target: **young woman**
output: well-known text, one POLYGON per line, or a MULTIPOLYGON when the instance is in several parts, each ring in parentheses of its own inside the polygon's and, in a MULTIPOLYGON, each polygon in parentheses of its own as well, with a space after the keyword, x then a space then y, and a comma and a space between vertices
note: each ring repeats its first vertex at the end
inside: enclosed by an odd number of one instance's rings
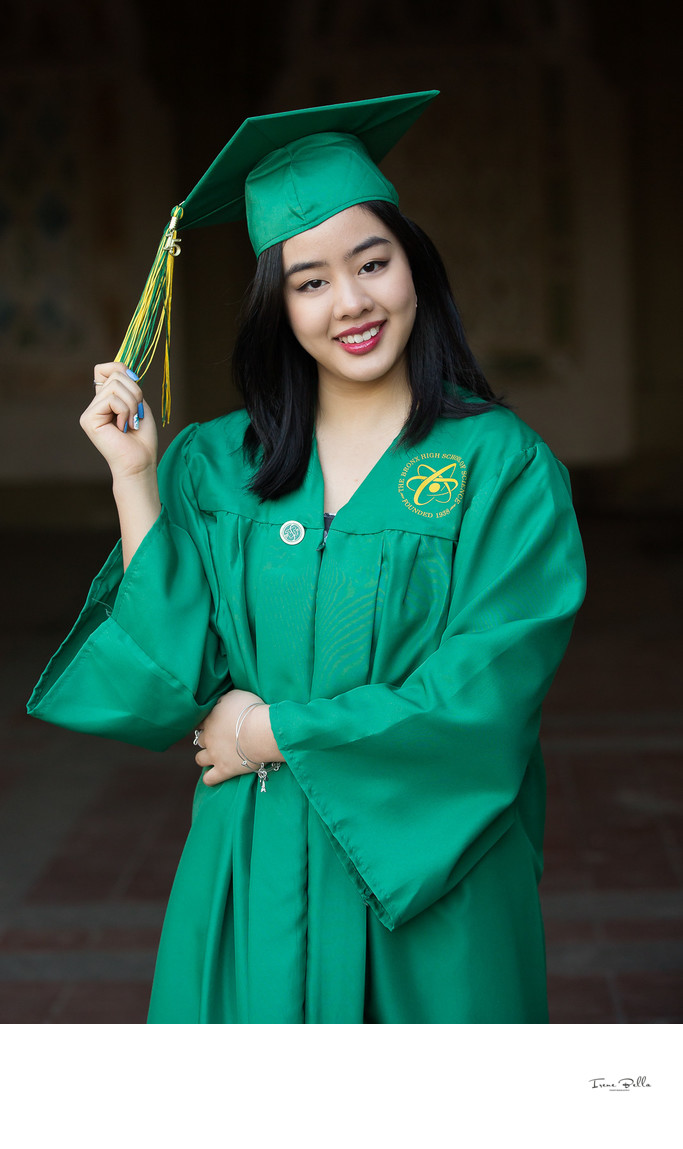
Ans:
POLYGON ((369 170, 366 148, 344 130, 335 141, 314 131, 269 151, 249 172, 253 190, 263 174, 278 181, 246 207, 258 260, 233 361, 245 409, 180 432, 157 467, 156 423, 132 370, 120 361, 95 368, 95 395, 80 422, 111 468, 122 540, 94 584, 80 620, 36 687, 29 711, 50 721, 161 749, 193 731, 200 776, 191 827, 172 892, 158 956, 149 1021, 174 1023, 507 1023, 547 1021, 543 929, 537 892, 542 865, 544 775, 538 740, 541 705, 565 648, 584 589, 583 558, 565 471, 539 437, 494 397, 467 346, 442 264, 430 241, 399 212, 391 184, 369 170), (266 201, 280 210, 295 179, 297 204, 285 229, 270 217, 263 234, 255 217, 266 201), (308 192, 315 212, 299 210, 308 192))

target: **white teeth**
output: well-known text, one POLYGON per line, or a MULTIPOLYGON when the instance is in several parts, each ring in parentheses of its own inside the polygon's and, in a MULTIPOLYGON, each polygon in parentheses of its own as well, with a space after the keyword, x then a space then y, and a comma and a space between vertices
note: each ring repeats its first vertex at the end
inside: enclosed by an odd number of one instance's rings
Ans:
POLYGON ((339 341, 346 344, 357 344, 365 341, 366 342, 375 337, 380 332, 380 326, 375 326, 363 332, 365 333, 339 337, 339 341))

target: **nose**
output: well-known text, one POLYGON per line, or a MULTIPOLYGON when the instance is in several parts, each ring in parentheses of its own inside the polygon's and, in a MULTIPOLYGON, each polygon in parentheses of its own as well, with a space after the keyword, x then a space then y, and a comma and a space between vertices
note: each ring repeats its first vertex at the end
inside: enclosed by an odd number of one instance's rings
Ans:
POLYGON ((341 320, 358 317, 367 311, 372 310, 374 304, 364 281, 356 276, 349 276, 348 278, 344 277, 336 286, 334 305, 334 319, 341 320))

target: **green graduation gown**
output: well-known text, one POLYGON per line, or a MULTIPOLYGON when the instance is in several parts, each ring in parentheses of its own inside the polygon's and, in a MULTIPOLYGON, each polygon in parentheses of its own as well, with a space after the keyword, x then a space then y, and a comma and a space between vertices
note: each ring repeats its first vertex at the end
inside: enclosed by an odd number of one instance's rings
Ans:
POLYGON ((566 472, 542 440, 509 410, 496 409, 462 420, 441 420, 417 447, 391 445, 334 521, 323 546, 323 481, 314 441, 305 481, 297 491, 263 505, 244 487, 250 473, 241 449, 246 412, 187 427, 168 448, 159 470, 163 510, 124 573, 118 546, 92 585, 86 606, 33 692, 28 713, 59 725, 160 750, 189 735, 225 691, 238 686, 271 702, 271 726, 287 765, 269 776, 265 794, 253 773, 207 788, 199 779, 189 833, 170 898, 158 955, 148 1020, 166 1023, 536 1023, 547 1022, 544 937, 539 901, 544 813, 544 772, 538 738, 542 703, 564 651, 584 590, 585 570, 566 472))

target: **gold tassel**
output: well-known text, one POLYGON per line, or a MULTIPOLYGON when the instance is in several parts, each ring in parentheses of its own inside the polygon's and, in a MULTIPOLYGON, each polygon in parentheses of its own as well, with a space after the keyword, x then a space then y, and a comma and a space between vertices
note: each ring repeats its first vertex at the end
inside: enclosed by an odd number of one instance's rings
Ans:
POLYGON ((162 387, 162 425, 169 423, 171 410, 170 367, 171 307, 174 262, 181 249, 181 240, 177 235, 177 226, 182 214, 182 204, 173 209, 172 217, 162 237, 153 265, 121 346, 115 360, 124 363, 142 379, 150 366, 155 354, 162 331, 165 327, 165 345, 162 387))

